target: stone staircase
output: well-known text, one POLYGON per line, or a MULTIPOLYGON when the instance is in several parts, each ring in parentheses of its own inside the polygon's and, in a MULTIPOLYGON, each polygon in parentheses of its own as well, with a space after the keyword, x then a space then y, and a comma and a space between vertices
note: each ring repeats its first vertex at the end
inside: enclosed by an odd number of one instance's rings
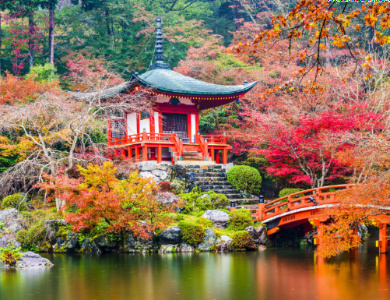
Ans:
POLYGON ((257 207, 258 199, 253 198, 249 198, 244 195, 239 191, 234 188, 227 180, 227 175, 225 169, 223 169, 221 165, 213 165, 187 165, 186 170, 187 176, 191 178, 192 185, 198 186, 204 191, 215 191, 213 192, 224 194, 230 201, 235 200, 237 208, 245 207, 249 209, 257 207))

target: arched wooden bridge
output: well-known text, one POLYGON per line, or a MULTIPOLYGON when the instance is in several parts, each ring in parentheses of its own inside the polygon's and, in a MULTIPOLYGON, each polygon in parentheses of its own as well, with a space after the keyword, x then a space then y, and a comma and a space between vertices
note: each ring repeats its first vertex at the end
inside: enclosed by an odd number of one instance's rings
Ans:
MULTIPOLYGON (((267 232, 268 236, 272 236, 281 230, 305 224, 308 231, 312 229, 311 224, 313 224, 319 228, 317 229, 319 237, 317 244, 321 244, 321 239, 320 237, 323 232, 323 225, 328 221, 328 217, 321 214, 321 210, 328 207, 339 204, 340 200, 336 195, 343 190, 350 189, 355 185, 339 185, 329 186, 301 191, 272 201, 267 203, 259 203, 256 209, 251 208, 253 220, 262 222, 267 225, 267 232)), ((381 253, 387 253, 389 244, 388 237, 388 224, 390 224, 390 216, 384 215, 380 217, 381 222, 378 224, 380 235, 377 245, 381 253)), ((236 209, 233 206, 231 210, 236 209)))

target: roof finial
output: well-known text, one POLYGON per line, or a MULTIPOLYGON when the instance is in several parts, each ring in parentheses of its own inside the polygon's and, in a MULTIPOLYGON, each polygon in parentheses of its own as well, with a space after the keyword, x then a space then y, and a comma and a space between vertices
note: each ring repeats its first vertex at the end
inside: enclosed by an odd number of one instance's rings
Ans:
POLYGON ((164 57, 162 32, 161 27, 162 29, 161 23, 162 19, 159 15, 156 19, 157 24, 156 29, 156 40, 155 44, 156 62, 151 66, 150 66, 149 70, 161 68, 159 69, 170 69, 168 65, 169 64, 164 63, 164 57))

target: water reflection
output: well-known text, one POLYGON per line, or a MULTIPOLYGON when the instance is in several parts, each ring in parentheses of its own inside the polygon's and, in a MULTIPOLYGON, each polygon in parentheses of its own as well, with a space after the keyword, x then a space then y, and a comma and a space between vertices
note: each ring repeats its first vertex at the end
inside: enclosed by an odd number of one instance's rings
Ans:
POLYGON ((378 255, 377 250, 371 246, 365 246, 359 249, 330 260, 316 260, 311 249, 276 249, 263 252, 224 254, 213 254, 125 255, 81 256, 51 255, 46 256, 55 263, 55 267, 45 270, 29 270, 16 272, 0 270, 0 300, 11 300, 73 300, 110 299, 114 300, 131 299, 163 300, 180 299, 301 299, 390 299, 388 271, 390 266, 387 255, 378 255))

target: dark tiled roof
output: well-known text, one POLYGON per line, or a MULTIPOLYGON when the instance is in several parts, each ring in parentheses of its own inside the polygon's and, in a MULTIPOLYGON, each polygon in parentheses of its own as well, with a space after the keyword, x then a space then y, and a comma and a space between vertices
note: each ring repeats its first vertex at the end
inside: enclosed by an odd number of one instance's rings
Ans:
MULTIPOLYGON (((98 92, 86 93, 76 92, 69 92, 76 99, 80 101, 86 101, 94 99, 108 100, 122 93, 126 93, 137 83, 154 90, 170 94, 186 95, 193 96, 212 96, 216 97, 220 96, 239 95, 244 94, 253 88, 258 82, 253 82, 248 84, 238 85, 221 85, 204 82, 181 74, 168 69, 154 69, 148 71, 139 77, 137 73, 133 73, 130 81, 124 83, 114 87, 98 92)), ((219 106, 230 102, 234 100, 225 101, 227 100, 213 100, 213 104, 210 103, 201 105, 201 109, 219 106)))
POLYGON ((238 85, 221 85, 209 83, 186 76, 168 69, 154 69, 147 72, 140 76, 134 75, 139 84, 153 88, 158 91, 176 94, 207 96, 222 96, 246 93, 258 83, 254 82, 248 84, 238 85))

